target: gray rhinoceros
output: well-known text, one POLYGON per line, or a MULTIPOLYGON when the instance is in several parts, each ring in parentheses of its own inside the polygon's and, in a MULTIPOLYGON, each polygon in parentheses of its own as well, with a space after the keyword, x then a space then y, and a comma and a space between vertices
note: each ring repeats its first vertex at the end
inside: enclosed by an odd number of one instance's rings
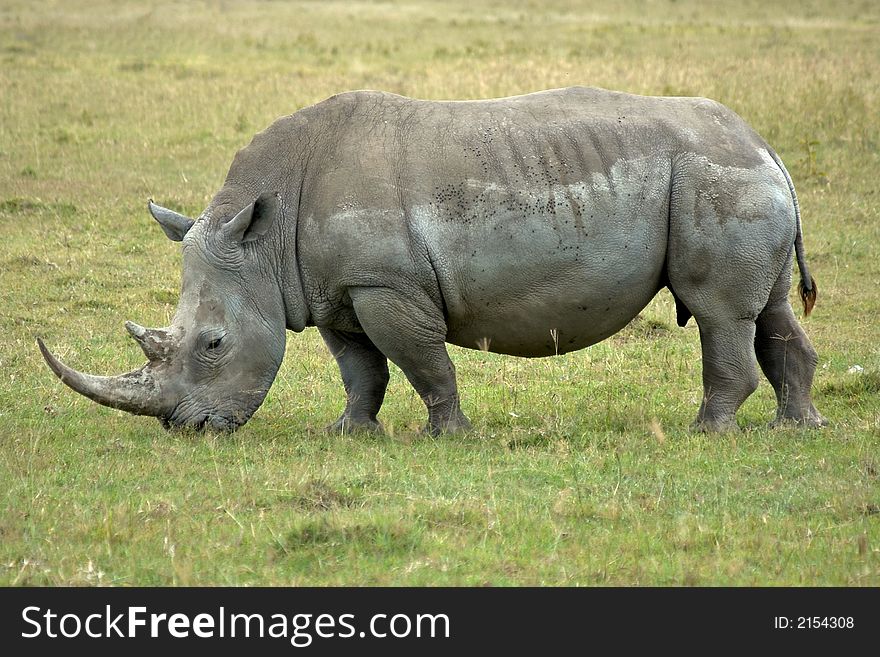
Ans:
POLYGON ((758 385, 755 357, 777 393, 777 418, 817 427, 825 422, 809 397, 817 358, 788 301, 793 257, 800 271, 800 295, 809 314, 817 293, 805 262, 798 205, 790 177, 777 155, 739 116, 718 103, 704 98, 644 97, 592 88, 569 88, 495 100, 435 102, 370 91, 344 93, 276 121, 235 156, 223 186, 197 221, 151 203, 149 209, 170 239, 184 242, 180 303, 170 328, 154 329, 125 324, 149 360, 140 370, 114 377, 87 376, 63 365, 39 342, 45 359, 64 383, 100 404, 159 418, 166 427, 234 429, 244 424, 260 405, 283 359, 286 332, 316 326, 338 363, 347 395, 346 408, 331 429, 380 429, 377 417, 389 378, 387 359, 399 366, 426 404, 431 433, 468 429, 446 343, 518 356, 539 357, 580 349, 607 338, 629 323, 664 286, 673 292, 680 326, 694 316, 701 334, 704 392, 695 427, 708 431, 735 428, 735 411, 758 385))

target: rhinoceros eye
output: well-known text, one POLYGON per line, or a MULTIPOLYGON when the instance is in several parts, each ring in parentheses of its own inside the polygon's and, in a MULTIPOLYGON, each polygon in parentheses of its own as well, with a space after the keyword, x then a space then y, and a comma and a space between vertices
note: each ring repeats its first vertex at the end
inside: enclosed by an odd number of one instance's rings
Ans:
POLYGON ((198 341, 198 348, 203 356, 213 358, 219 356, 225 345, 224 340, 227 335, 226 330, 215 328, 204 330, 200 335, 198 341))
POLYGON ((216 351, 223 342, 223 340, 226 336, 226 331, 218 330, 209 330, 203 332, 199 337, 200 347, 206 351, 216 351))

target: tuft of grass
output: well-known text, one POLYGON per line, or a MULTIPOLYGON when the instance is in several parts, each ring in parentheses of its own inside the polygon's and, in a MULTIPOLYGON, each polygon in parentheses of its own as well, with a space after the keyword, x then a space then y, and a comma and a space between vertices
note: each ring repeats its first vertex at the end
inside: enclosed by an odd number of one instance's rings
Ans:
POLYGON ((295 491, 286 495, 293 507, 308 511, 328 511, 339 508, 349 508, 364 505, 364 496, 358 485, 335 486, 323 480, 310 480, 295 491))
POLYGON ((880 394, 880 371, 874 370, 868 370, 846 375, 846 379, 829 382, 822 387, 822 394, 827 397, 834 397, 850 399, 863 399, 868 396, 880 394))
POLYGON ((48 203, 36 198, 16 198, 14 197, 0 200, 0 213, 16 216, 17 215, 26 215, 46 212, 50 212, 59 216, 70 217, 74 215, 77 211, 76 205, 70 203, 63 202, 57 203, 48 203))
POLYGON ((282 548, 285 554, 307 550, 320 550, 326 548, 363 555, 371 552, 386 553, 411 552, 419 543, 417 528, 411 527, 399 521, 360 522, 347 525, 323 516, 315 519, 310 518, 299 522, 287 533, 282 548))

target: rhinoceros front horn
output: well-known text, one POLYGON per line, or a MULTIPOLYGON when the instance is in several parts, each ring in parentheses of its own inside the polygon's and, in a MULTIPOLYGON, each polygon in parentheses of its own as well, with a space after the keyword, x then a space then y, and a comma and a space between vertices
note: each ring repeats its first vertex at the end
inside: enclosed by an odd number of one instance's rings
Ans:
POLYGON ((77 392, 100 404, 135 414, 162 417, 170 410, 164 402, 160 387, 149 364, 137 370, 116 376, 108 377, 84 374, 70 368, 57 359, 46 347, 42 340, 37 338, 38 345, 43 356, 49 366, 62 382, 77 392))

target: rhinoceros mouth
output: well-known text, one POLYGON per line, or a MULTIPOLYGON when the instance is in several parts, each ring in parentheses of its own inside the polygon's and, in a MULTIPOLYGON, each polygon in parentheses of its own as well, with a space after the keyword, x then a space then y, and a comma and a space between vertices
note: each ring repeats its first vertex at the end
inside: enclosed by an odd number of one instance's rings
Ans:
POLYGON ((247 422, 250 416, 234 419, 211 413, 207 413, 185 418, 176 417, 173 413, 169 416, 163 416, 158 418, 163 427, 169 431, 193 431, 197 432, 210 431, 221 433, 233 433, 247 422))
POLYGON ((253 388, 239 391, 240 395, 228 396, 223 400, 211 397, 206 402, 202 395, 196 394, 184 397, 171 412, 158 419, 167 430, 211 431, 221 433, 230 433, 236 431, 248 422, 262 404, 272 383, 270 379, 253 388))

